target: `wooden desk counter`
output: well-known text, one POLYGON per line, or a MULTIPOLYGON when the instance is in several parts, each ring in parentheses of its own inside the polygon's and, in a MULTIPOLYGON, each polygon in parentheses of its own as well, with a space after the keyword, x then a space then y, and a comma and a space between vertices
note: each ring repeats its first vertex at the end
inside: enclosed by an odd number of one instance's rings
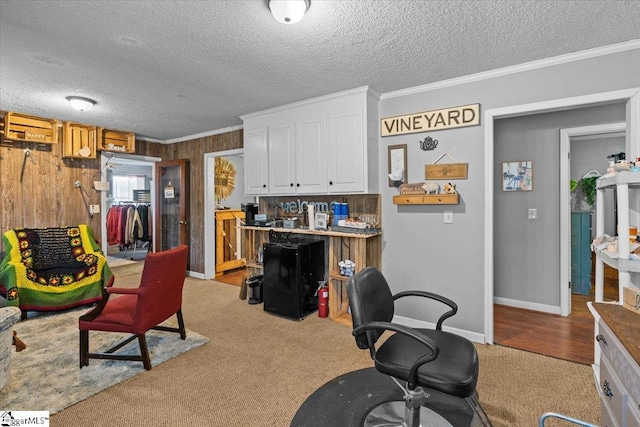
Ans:
POLYGON ((373 233, 351 233, 342 231, 277 228, 249 226, 238 226, 239 229, 244 230, 246 265, 250 268, 262 270, 262 264, 257 262, 257 253, 264 243, 268 241, 268 233, 272 230, 276 232, 308 235, 328 240, 328 255, 326 264, 329 292, 329 317, 333 320, 352 326, 352 321, 349 312, 349 304, 346 289, 346 282, 348 278, 340 275, 338 263, 343 260, 349 259, 356 263, 356 272, 361 270, 367 266, 373 266, 381 268, 381 257, 382 245, 381 232, 373 233))
POLYGON ((293 228, 295 229, 285 228, 262 227, 254 226, 241 226, 238 228, 246 230, 265 231, 267 232, 272 230, 276 232, 285 233, 289 232, 293 234, 302 234, 324 236, 355 238, 366 239, 378 236, 382 233, 378 232, 376 233, 354 233, 326 230, 310 230, 307 228, 293 228))

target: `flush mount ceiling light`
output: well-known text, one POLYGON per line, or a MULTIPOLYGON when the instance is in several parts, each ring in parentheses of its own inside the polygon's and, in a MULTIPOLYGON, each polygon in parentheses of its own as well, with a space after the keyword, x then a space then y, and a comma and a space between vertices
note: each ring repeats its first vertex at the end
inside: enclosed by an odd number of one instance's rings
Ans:
POLYGON ((293 24, 299 22, 310 6, 310 0, 266 0, 269 8, 272 14, 275 18, 278 21, 285 24, 293 24))
POLYGON ((66 98, 70 105, 75 109, 79 111, 86 111, 91 110, 96 103, 94 100, 87 98, 75 96, 70 96, 66 98))

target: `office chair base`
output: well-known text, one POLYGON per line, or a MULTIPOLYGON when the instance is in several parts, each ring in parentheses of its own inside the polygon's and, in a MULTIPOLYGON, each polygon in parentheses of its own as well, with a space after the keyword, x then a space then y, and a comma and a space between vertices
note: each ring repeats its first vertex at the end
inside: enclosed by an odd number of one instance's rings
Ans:
POLYGON ((403 401, 386 402, 373 408, 366 416, 362 425, 364 427, 416 427, 437 426, 448 427, 453 426, 447 420, 436 412, 424 406, 419 409, 419 424, 413 425, 405 422, 405 417, 406 403, 403 401))

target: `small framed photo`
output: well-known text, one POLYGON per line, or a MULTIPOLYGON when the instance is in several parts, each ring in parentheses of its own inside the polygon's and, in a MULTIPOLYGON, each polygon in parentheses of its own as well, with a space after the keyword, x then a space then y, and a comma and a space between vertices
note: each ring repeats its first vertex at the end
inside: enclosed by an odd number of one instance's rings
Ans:
POLYGON ((164 188, 164 197, 167 199, 171 199, 175 198, 175 189, 173 186, 169 185, 164 188))
POLYGON ((502 162, 502 189, 507 192, 520 191, 532 191, 533 187, 533 180, 532 161, 515 161, 511 162, 502 162))
POLYGON ((315 229, 326 230, 327 228, 328 214, 326 213, 319 212, 315 214, 315 229))
POLYGON ((408 175, 407 170, 407 144, 400 144, 398 145, 392 145, 388 147, 388 177, 389 187, 397 186, 401 183, 406 183, 408 175))

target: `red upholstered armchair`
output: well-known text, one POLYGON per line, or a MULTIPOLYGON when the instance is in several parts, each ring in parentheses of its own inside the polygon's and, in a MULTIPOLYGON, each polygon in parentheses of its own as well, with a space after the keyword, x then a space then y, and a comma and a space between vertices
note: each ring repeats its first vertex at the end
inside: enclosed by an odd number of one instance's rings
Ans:
POLYGON ((146 256, 140 284, 138 288, 121 288, 113 287, 113 281, 109 282, 104 290, 105 296, 97 307, 79 318, 80 342, 80 367, 89 366, 89 358, 142 361, 146 370, 151 370, 151 364, 145 334, 149 329, 153 329, 180 333, 181 339, 187 339, 181 310, 183 286, 186 274, 188 246, 183 246, 157 253, 151 253, 146 256), (101 331, 127 333, 134 334, 122 342, 102 353, 89 353, 89 331, 101 331), (113 354, 118 350, 138 338, 141 355, 131 355, 113 354), (175 314, 177 316, 178 328, 158 325, 175 314), (108 298, 112 294, 120 294, 119 296, 108 298))

